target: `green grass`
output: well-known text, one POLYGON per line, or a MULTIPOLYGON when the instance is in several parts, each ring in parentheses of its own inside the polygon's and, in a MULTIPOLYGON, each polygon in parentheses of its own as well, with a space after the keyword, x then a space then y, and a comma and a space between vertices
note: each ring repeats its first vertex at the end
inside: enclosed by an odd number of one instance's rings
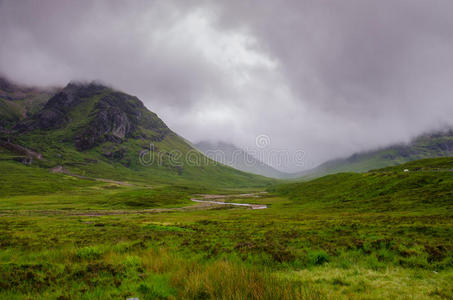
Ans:
POLYGON ((335 174, 307 182, 278 185, 268 189, 270 193, 260 198, 230 198, 235 202, 267 204, 269 208, 263 210, 223 207, 216 209, 182 209, 177 207, 195 207, 189 198, 196 193, 235 193, 233 189, 203 188, 191 185, 148 185, 139 180, 130 186, 75 178, 4 160, 0 162, 3 183, 0 201, 0 298, 11 299, 123 299, 130 297, 147 299, 453 299, 453 255, 452 172, 448 171, 453 158, 413 162, 403 166, 360 174, 335 174), (403 172, 405 168, 421 168, 417 171, 403 172), (145 213, 147 209, 158 209, 145 213))
POLYGON ((153 143, 157 151, 152 154, 154 163, 147 165, 140 164, 140 152, 149 150, 149 144, 145 144, 143 141, 131 139, 119 145, 112 145, 108 143, 90 150, 82 152, 77 151, 72 145, 72 141, 64 142, 64 137, 68 134, 63 130, 63 132, 55 131, 51 133, 45 132, 36 132, 30 136, 23 136, 20 144, 24 144, 44 154, 45 161, 35 161, 38 166, 45 168, 50 168, 61 165, 75 174, 91 177, 114 179, 118 180, 140 182, 148 184, 166 184, 170 183, 195 185, 207 187, 239 188, 256 187, 264 187, 270 185, 274 180, 242 172, 235 169, 208 161, 202 154, 189 147, 182 139, 175 135, 171 134, 162 141, 153 143), (113 151, 124 149, 124 157, 114 160, 107 158, 103 155, 105 147, 113 146, 113 151), (170 156, 176 149, 181 156, 175 163, 170 156), (187 154, 198 163, 190 164, 185 159, 187 154), (54 141, 63 141, 55 145, 54 141))
POLYGON ((393 167, 384 168, 377 171, 403 171, 406 169, 411 172, 428 171, 453 171, 453 159, 450 157, 443 157, 445 158, 423 159, 410 162, 400 165, 393 167))
POLYGON ((153 143, 157 151, 152 154, 155 163, 144 165, 140 163, 140 152, 149 150, 149 143, 145 145, 143 141, 131 139, 119 145, 105 144, 88 151, 80 152, 74 148, 71 141, 64 142, 67 135, 66 129, 49 132, 35 132, 31 135, 21 137, 21 143, 44 154, 44 161, 35 161, 38 167, 49 168, 61 165, 75 174, 91 177, 114 179, 118 180, 140 182, 148 184, 166 184, 170 183, 195 185, 207 187, 239 188, 256 187, 264 187, 270 185, 274 180, 246 173, 209 161, 200 153, 191 148, 178 136, 171 134, 162 141, 153 143), (125 149, 124 157, 114 160, 107 158, 103 155, 105 147, 113 146, 113 151, 120 149, 125 149), (181 155, 180 159, 174 163, 170 156, 177 149, 181 155), (191 164, 184 160, 187 154, 198 163, 191 164), (57 144, 53 141, 63 141, 57 144))
POLYGON ((5 197, 9 198, 17 196, 26 195, 40 196, 60 192, 67 194, 77 189, 91 187, 98 185, 95 181, 83 180, 77 179, 73 177, 57 174, 51 174, 48 170, 36 167, 26 167, 20 163, 12 161, 0 161, 0 168, 3 172, 0 172, 0 197, 5 197))
POLYGON ((343 173, 326 176, 312 181, 280 185, 269 189, 272 191, 288 197, 303 206, 328 208, 333 210, 344 209, 367 212, 406 212, 415 213, 419 211, 436 213, 447 210, 451 207, 453 196, 453 172, 449 171, 453 158, 441 158, 439 159, 431 159, 413 162, 396 167, 379 170, 366 173, 343 173), (444 167, 439 171, 429 170, 432 165, 444 167), (403 172, 406 168, 418 169, 418 171, 403 172), (421 170, 421 165, 426 165, 425 170, 421 170))

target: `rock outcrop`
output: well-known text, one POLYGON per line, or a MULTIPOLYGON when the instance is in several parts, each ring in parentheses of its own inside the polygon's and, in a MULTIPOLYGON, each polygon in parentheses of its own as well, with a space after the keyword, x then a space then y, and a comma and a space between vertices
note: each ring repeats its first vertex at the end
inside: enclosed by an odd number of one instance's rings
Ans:
POLYGON ((14 129, 22 133, 38 130, 69 129, 68 133, 72 136, 65 138, 71 138, 77 150, 82 151, 90 149, 106 142, 121 143, 128 138, 147 139, 151 141, 160 141, 171 132, 162 120, 155 114, 149 111, 138 98, 112 89, 97 83, 83 84, 71 83, 49 100, 41 111, 17 124, 14 129), (84 109, 79 109, 82 104, 84 109))
POLYGON ((170 131, 166 125, 155 115, 147 110, 143 104, 138 98, 119 92, 113 92, 104 96, 96 103, 95 108, 90 117, 91 121, 85 128, 76 134, 74 141, 75 146, 79 150, 86 150, 108 141, 115 143, 120 143, 128 138, 146 138, 143 134, 139 133, 139 128, 149 129, 164 135, 170 131))
POLYGON ((70 83, 62 90, 50 99, 45 105, 43 109, 31 117, 24 120, 16 125, 14 128, 22 132, 38 129, 45 130, 59 128, 64 126, 71 121, 70 117, 68 113, 74 108, 88 98, 99 94, 107 89, 107 88, 99 84, 93 83, 86 85, 84 84, 70 83))

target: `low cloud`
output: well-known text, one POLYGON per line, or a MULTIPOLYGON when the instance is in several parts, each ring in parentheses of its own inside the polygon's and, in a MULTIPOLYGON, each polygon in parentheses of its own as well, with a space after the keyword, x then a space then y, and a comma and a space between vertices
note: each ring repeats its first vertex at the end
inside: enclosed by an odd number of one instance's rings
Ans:
MULTIPOLYGON (((222 1, 115 1, 0 0, 0 72, 16 81, 38 85, 63 85, 74 79, 99 79, 142 99, 149 108, 159 114, 170 127, 192 141, 219 140, 250 148, 254 146, 256 136, 263 134, 270 136, 272 149, 304 150, 307 168, 329 159, 359 151, 403 141, 424 132, 452 125, 453 103, 453 89, 451 83, 453 76, 453 1, 399 0, 368 1, 352 0, 222 1)), ((282 169, 295 171, 296 167, 288 165, 282 169)))

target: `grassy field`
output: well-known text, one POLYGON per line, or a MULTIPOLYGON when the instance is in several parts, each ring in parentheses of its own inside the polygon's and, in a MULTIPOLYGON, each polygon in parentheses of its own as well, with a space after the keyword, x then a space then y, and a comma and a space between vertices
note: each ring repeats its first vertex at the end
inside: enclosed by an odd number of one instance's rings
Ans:
POLYGON ((274 185, 259 197, 231 199, 235 202, 267 204, 268 209, 258 210, 225 206, 202 206, 190 201, 192 195, 200 193, 238 193, 264 190, 258 188, 222 189, 218 187, 151 184, 132 182, 128 185, 77 178, 6 160, 5 155, 0 166, 0 299, 125 299, 130 296, 145 299, 448 299, 453 299, 453 185, 452 158, 412 162, 407 165, 359 174, 347 173, 331 175, 308 182, 274 185))

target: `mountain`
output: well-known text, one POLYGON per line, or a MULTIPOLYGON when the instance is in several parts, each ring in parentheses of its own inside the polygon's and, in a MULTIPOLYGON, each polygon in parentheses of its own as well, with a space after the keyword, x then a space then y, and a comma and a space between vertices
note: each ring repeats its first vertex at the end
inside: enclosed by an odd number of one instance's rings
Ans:
POLYGON ((409 144, 400 144, 391 146, 384 148, 366 152, 356 153, 347 158, 330 160, 313 169, 290 175, 293 179, 299 177, 312 178, 319 177, 324 175, 343 172, 364 172, 375 169, 402 164, 410 161, 428 158, 445 157, 453 155, 453 130, 449 130, 441 131, 422 135, 414 139, 409 144))
POLYGON ((421 159, 453 156, 453 130, 451 129, 422 135, 413 139, 410 143, 404 144, 398 144, 370 151, 356 153, 346 158, 341 158, 330 160, 312 169, 294 173, 287 173, 281 172, 258 160, 248 153, 243 150, 238 148, 233 145, 221 142, 216 143, 208 142, 203 142, 193 145, 210 158, 239 170, 274 178, 285 179, 310 179, 320 177, 325 175, 346 172, 366 172, 370 170, 403 164, 407 162, 421 159))
POLYGON ((15 123, 40 110, 49 99, 57 92, 58 88, 48 88, 46 89, 21 85, 12 82, 4 77, 0 77, 0 129, 8 127, 15 123))
POLYGON ((232 167, 239 170, 246 172, 274 178, 283 178, 288 176, 288 174, 281 172, 259 160, 247 152, 231 144, 222 142, 213 142, 203 141, 193 145, 200 151, 210 158, 218 162, 232 167))
POLYGON ((241 187, 262 186, 271 183, 270 179, 242 172, 214 162, 203 155, 175 133, 154 113, 148 110, 138 98, 95 82, 89 83, 78 83, 72 82, 53 96, 42 107, 36 98, 25 95, 22 101, 28 101, 36 107, 41 106, 35 113, 9 122, 9 129, 0 132, 1 146, 10 152, 13 159, 67 174, 75 174, 79 176, 134 181, 159 184, 163 183, 182 184, 188 182, 208 186, 237 186, 241 187))

